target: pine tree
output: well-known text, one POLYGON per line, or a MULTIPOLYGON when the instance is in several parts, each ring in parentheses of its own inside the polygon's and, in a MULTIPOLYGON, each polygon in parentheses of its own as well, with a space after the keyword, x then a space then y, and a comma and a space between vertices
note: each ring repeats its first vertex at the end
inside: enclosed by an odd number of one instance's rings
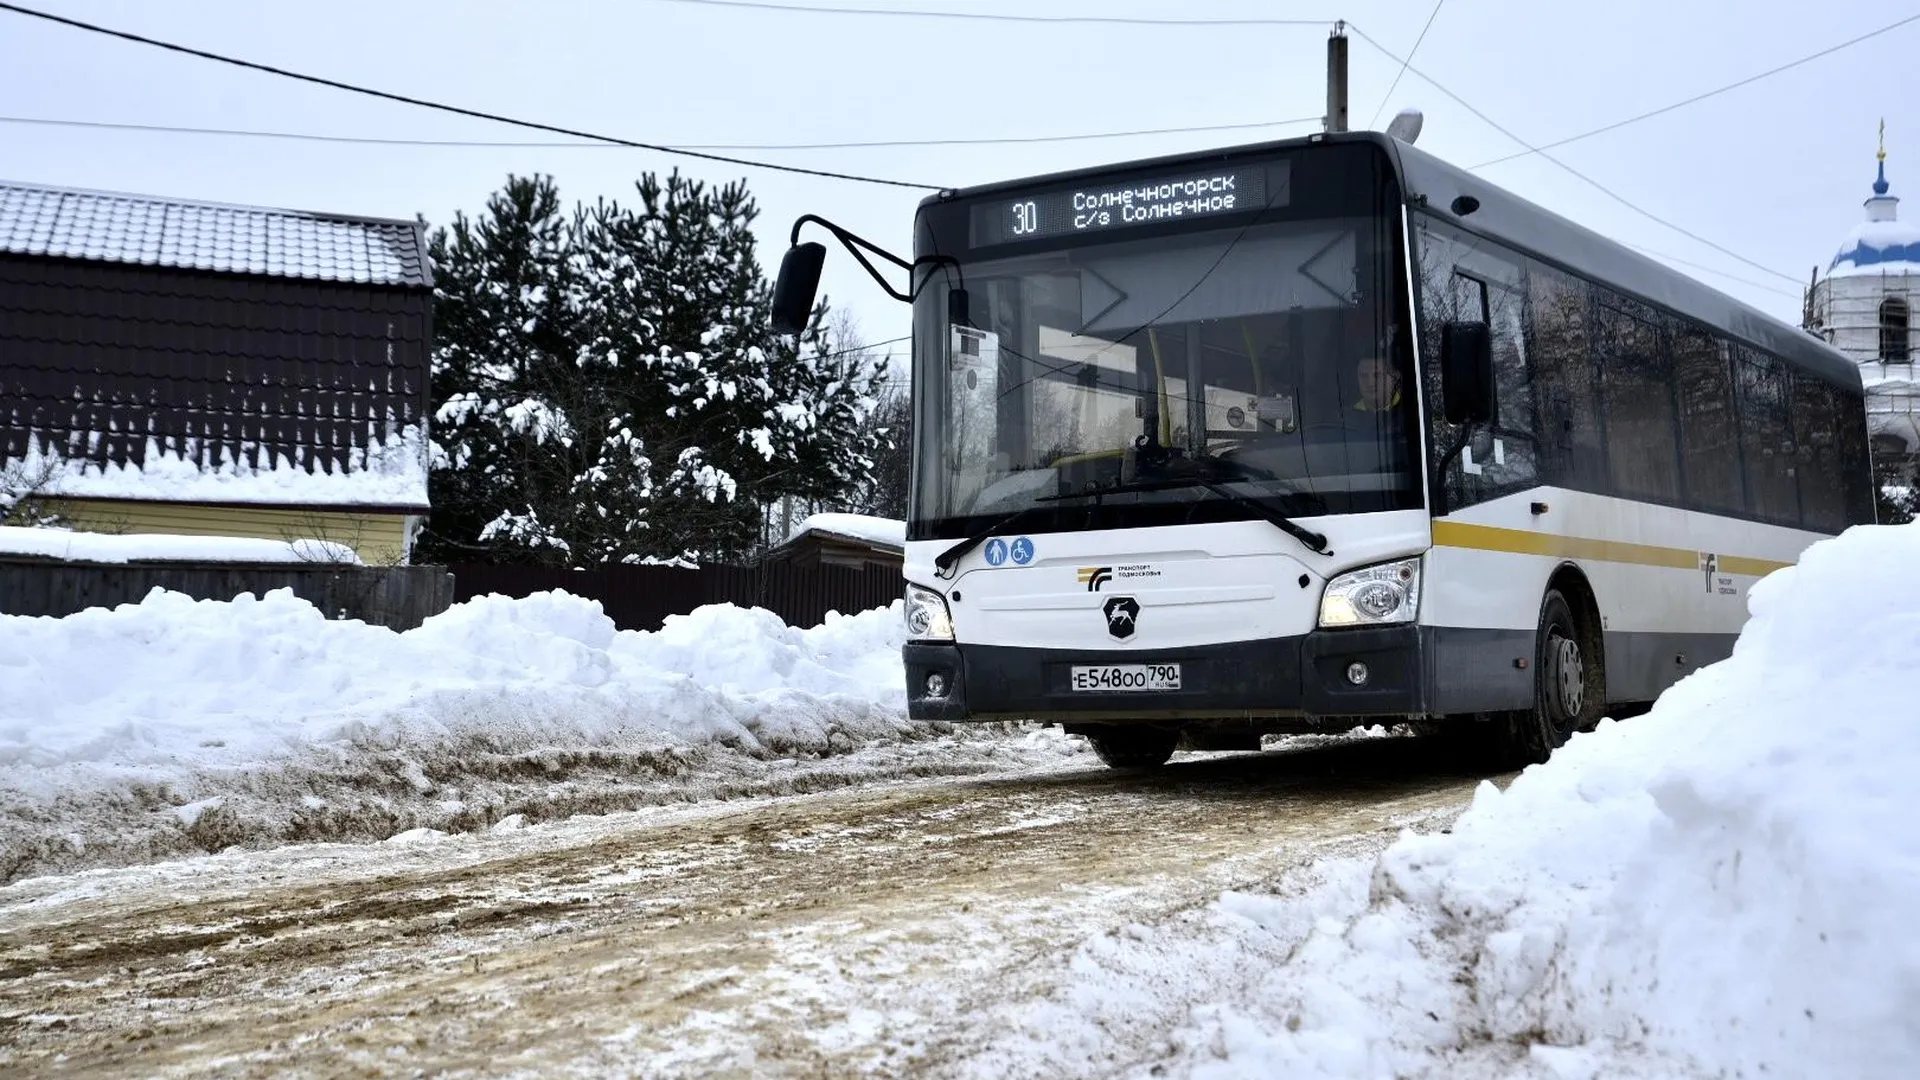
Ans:
POLYGON ((431 251, 436 277, 434 350, 432 384, 434 461, 428 485, 433 517, 419 544, 424 559, 567 564, 573 555, 567 538, 578 440, 573 426, 580 381, 571 369, 578 350, 580 311, 572 259, 573 230, 562 213, 557 189, 550 178, 510 178, 477 221, 458 213, 450 230, 435 231, 431 251))
POLYGON ((907 517, 910 471, 912 416, 910 396, 903 388, 886 390, 879 399, 868 425, 872 433, 868 442, 874 462, 873 478, 860 491, 854 507, 856 512, 903 521, 907 517))
POLYGON ((599 553, 604 558, 661 557, 738 558, 752 549, 761 532, 762 505, 783 496, 835 498, 868 477, 872 462, 857 451, 861 425, 872 408, 873 379, 848 378, 831 356, 822 305, 796 345, 776 341, 769 332, 771 288, 760 272, 751 225, 758 213, 742 183, 713 188, 674 173, 663 183, 649 174, 636 185, 641 205, 632 211, 603 202, 588 216, 590 303, 598 319, 586 361, 601 380, 623 423, 608 433, 594 483, 635 487, 647 493, 645 518, 624 522, 599 553))
POLYGON ((910 463, 911 405, 905 382, 895 381, 895 358, 872 345, 856 344, 870 339, 850 313, 841 309, 829 320, 837 343, 834 351, 844 379, 870 379, 876 396, 872 407, 860 425, 856 443, 872 465, 867 479, 851 486, 845 495, 827 508, 894 519, 906 518, 910 463))
POLYGON ((638 181, 636 208, 604 201, 564 218, 552 181, 512 179, 476 222, 457 215, 452 228, 434 235, 437 337, 433 381, 435 462, 429 489, 436 509, 421 548, 424 558, 584 565, 655 558, 735 559, 758 545, 763 505, 784 495, 831 501, 870 481, 873 464, 861 450, 878 380, 832 357, 823 304, 798 343, 777 342, 769 331, 771 288, 761 272, 750 227, 758 212, 742 183, 713 188, 675 173, 662 182, 650 174, 638 181))

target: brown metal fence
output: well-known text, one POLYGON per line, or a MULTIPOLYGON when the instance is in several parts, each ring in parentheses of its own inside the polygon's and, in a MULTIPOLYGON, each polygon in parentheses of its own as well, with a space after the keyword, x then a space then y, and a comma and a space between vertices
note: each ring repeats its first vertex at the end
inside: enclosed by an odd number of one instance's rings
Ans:
POLYGON ((791 625, 805 627, 821 624, 829 611, 851 614, 889 605, 900 598, 905 583, 897 567, 854 568, 775 561, 751 567, 708 566, 690 570, 659 566, 613 566, 576 570, 481 564, 453 565, 455 603, 490 593, 520 597, 556 589, 598 601, 619 629, 658 630, 668 615, 686 614, 704 605, 723 603, 768 609, 791 625))
POLYGON ((139 602, 156 587, 182 593, 197 599, 230 600, 245 592, 257 596, 286 587, 333 619, 355 619, 400 630, 410 629, 452 604, 454 580, 444 567, 352 567, 309 564, 237 565, 92 565, 21 559, 0 561, 0 614, 62 617, 92 608, 139 602))

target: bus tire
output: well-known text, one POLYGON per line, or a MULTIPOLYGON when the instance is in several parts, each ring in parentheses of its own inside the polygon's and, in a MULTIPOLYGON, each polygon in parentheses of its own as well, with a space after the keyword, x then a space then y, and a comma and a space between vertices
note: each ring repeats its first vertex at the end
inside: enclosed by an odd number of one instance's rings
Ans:
POLYGON ((1163 765, 1172 755, 1180 737, 1179 729, 1140 725, 1101 724, 1083 729, 1095 752, 1108 767, 1119 769, 1150 769, 1163 765))
POLYGON ((1536 639, 1535 674, 1535 702, 1532 710, 1516 714, 1508 726, 1506 755, 1514 765, 1542 763, 1576 731, 1590 728, 1603 709, 1604 661, 1597 647, 1598 634, 1583 633, 1564 594, 1553 588, 1544 597, 1536 639))

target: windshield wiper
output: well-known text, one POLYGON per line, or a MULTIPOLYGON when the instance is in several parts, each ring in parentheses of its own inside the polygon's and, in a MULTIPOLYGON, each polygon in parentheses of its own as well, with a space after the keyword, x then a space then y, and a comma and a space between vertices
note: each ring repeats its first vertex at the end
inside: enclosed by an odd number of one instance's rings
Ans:
MULTIPOLYGON (((1036 497, 1035 504, 1044 504, 1074 499, 1097 499, 1106 495, 1171 490, 1198 486, 1254 512, 1317 553, 1329 556, 1333 554, 1324 535, 1306 528, 1257 499, 1234 491, 1219 482, 1205 477, 1190 476, 1160 480, 1140 481, 1074 492, 1036 497)), ((1030 505, 1011 512, 945 549, 935 559, 937 575, 944 578, 961 557, 989 539, 1039 511, 1050 509, 1047 505, 1030 505)), ((1288 492, 1299 497, 1305 493, 1288 492)))
POLYGON ((1097 497, 1101 495, 1172 490, 1198 486, 1254 512, 1317 553, 1329 556, 1333 554, 1324 535, 1306 528, 1256 498, 1233 491, 1222 483, 1202 475, 1159 480, 1139 481, 1064 495, 1039 497, 1036 501, 1050 501, 1067 498, 1097 497))
POLYGON ((1306 528, 1254 497, 1233 491, 1222 484, 1210 479, 1198 479, 1198 484, 1228 500, 1253 511, 1300 542, 1309 549, 1324 556, 1331 556, 1333 553, 1324 534, 1306 528))
POLYGON ((1005 515, 941 552, 935 559, 937 575, 944 578, 959 559, 975 547, 1027 517, 1047 507, 1031 505, 1005 515))

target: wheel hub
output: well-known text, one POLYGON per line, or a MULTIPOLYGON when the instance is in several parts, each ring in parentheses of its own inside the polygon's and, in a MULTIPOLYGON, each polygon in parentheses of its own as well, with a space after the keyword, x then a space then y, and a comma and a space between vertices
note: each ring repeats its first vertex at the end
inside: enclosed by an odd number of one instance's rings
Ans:
POLYGON ((1584 666, 1578 642, 1556 634, 1548 643, 1554 666, 1554 680, 1561 714, 1570 721, 1581 714, 1584 703, 1584 666))

